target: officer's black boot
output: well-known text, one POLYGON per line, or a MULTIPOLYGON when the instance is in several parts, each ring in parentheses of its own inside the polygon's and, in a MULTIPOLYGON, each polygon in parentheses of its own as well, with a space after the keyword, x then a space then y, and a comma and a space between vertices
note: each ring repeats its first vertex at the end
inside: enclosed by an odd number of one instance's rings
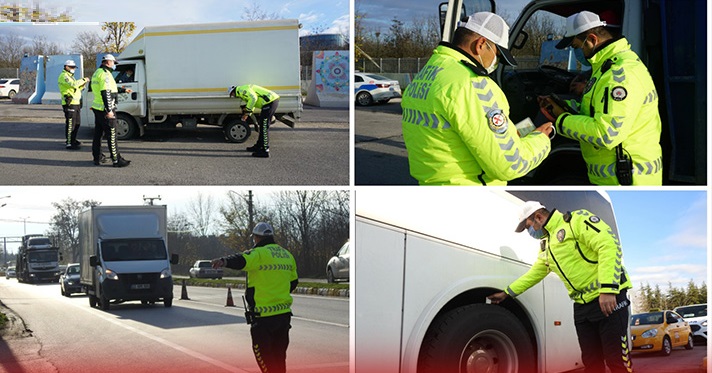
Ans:
POLYGON ((267 149, 259 149, 252 153, 252 157, 267 158, 269 157, 269 150, 267 149))
POLYGON ((252 146, 246 148, 247 151, 252 152, 256 152, 258 149, 258 145, 256 144, 252 146))
POLYGON ((113 163, 113 167, 125 167, 129 165, 131 161, 129 161, 119 156, 118 161, 113 163))

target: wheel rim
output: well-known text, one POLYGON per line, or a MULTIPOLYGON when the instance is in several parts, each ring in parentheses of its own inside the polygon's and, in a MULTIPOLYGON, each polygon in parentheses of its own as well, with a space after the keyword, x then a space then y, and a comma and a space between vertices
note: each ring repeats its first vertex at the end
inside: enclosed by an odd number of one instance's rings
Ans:
POLYGON ((670 354, 671 352, 671 344, 669 340, 667 339, 665 339, 664 342, 664 349, 666 354, 670 354))
POLYGON ((247 130, 245 126, 239 125, 234 125, 229 128, 229 136, 234 139, 237 140, 241 140, 245 138, 247 134, 247 130))
POLYGON ((510 338, 502 332, 495 330, 486 330, 480 332, 473 336, 462 351, 460 361, 460 373, 513 373, 517 371, 518 367, 518 357, 516 348, 510 338))
POLYGON ((358 95, 358 101, 360 105, 368 105, 370 101, 368 94, 362 93, 358 95))
POLYGON ((125 138, 128 134, 130 131, 130 125, 126 120, 118 119, 116 125, 116 134, 117 138, 125 138))

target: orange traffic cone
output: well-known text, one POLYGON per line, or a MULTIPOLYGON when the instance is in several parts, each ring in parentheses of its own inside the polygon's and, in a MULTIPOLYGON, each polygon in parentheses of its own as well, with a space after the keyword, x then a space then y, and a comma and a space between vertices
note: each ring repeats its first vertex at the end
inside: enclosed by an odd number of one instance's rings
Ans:
POLYGON ((185 278, 182 282, 181 300, 190 300, 187 293, 186 281, 185 278))
POLYGON ((227 299, 225 307, 235 307, 231 292, 231 288, 228 286, 227 299))

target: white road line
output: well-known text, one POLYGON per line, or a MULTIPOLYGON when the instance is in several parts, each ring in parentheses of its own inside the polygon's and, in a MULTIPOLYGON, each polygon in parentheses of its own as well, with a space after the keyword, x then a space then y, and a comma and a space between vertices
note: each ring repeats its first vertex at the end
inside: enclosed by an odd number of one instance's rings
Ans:
POLYGON ((87 308, 73 302, 67 302, 75 307, 120 327, 150 339, 178 351, 201 360, 205 362, 221 368, 227 371, 237 373, 250 373, 249 371, 243 370, 229 365, 217 360, 164 339, 150 334, 125 324, 101 314, 97 313, 95 308, 87 308))

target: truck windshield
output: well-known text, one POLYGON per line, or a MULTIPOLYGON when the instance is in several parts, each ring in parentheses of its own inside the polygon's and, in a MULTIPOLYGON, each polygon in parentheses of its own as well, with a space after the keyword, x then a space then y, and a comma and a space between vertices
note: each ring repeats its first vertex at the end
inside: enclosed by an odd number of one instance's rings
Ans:
POLYGON ((33 263, 42 262, 54 262, 58 261, 58 253, 55 251, 44 251, 40 252, 31 252, 28 254, 29 262, 33 263))
POLYGON ((707 316, 707 304, 701 305, 681 307, 677 308, 676 312, 681 315, 685 318, 694 317, 702 317, 707 316))
POLYGON ((28 240, 28 246, 38 246, 43 245, 41 246, 47 245, 51 245, 49 238, 32 238, 28 240))
POLYGON ((148 260, 163 260, 167 259, 167 253, 163 241, 156 239, 133 239, 131 240, 115 240, 102 242, 101 247, 101 254, 104 261, 125 261, 148 260))

